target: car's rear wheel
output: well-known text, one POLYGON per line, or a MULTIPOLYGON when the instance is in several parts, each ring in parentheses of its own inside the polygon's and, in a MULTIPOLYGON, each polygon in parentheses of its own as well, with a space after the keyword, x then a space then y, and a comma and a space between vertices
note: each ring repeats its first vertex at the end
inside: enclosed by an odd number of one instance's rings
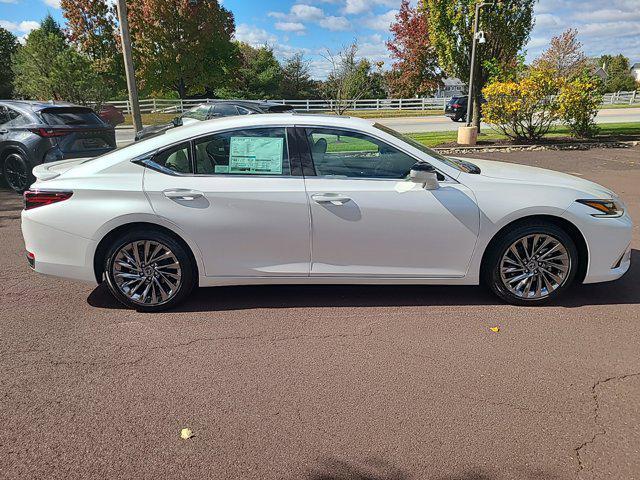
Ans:
POLYGON ((496 295, 509 303, 519 305, 537 305, 545 303, 555 298, 570 286, 574 279, 578 268, 579 256, 575 243, 565 231, 552 223, 539 223, 519 226, 499 238, 489 254, 483 269, 484 281, 496 295))
POLYGON ((31 172, 31 168, 28 161, 19 153, 9 153, 4 159, 2 172, 6 183, 11 188, 17 192, 21 193, 28 189, 35 179, 31 172))
POLYGON ((141 311, 158 311, 172 308, 184 300, 191 292, 196 282, 194 265, 184 246, 169 235, 159 231, 144 232, 136 230, 121 237, 113 243, 106 256, 105 271, 108 286, 115 298, 128 307, 141 311))

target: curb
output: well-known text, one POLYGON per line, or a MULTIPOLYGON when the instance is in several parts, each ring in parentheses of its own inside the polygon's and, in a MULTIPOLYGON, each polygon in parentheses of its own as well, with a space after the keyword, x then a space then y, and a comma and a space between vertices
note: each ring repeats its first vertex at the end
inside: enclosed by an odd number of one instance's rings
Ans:
POLYGON ((628 148, 640 145, 640 141, 622 141, 618 142, 589 142, 565 144, 526 145, 508 145, 486 146, 463 146, 457 147, 433 148, 433 150, 439 153, 451 154, 480 152, 481 153, 504 152, 537 151, 554 150, 558 151, 567 150, 587 150, 597 148, 628 148))

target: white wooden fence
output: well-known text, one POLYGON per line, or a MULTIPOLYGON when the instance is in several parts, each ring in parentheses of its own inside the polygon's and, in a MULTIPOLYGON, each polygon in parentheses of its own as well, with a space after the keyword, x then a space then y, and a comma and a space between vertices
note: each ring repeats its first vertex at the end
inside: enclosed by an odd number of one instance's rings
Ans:
MULTIPOLYGON (((443 110, 450 97, 441 98, 378 99, 343 100, 343 104, 349 104, 348 110, 372 111, 379 110, 443 110)), ((181 113, 188 109, 213 99, 160 99, 152 98, 139 101, 142 113, 181 113)), ((292 105, 296 110, 304 112, 325 112, 333 110, 333 101, 312 99, 300 100, 269 100, 272 102, 292 105)), ((603 104, 640 104, 640 92, 634 91, 632 92, 620 92, 605 94, 603 98, 603 104)), ((129 101, 110 101, 109 103, 127 113, 131 112, 129 101)))

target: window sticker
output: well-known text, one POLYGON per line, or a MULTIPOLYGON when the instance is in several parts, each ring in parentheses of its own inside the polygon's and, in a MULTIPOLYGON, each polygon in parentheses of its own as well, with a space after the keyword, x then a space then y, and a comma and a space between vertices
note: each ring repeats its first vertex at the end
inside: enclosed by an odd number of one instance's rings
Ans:
POLYGON ((215 165, 214 169, 214 173, 221 173, 221 174, 225 173, 229 173, 229 166, 227 165, 215 165))
POLYGON ((283 154, 284 138, 270 137, 231 137, 230 143, 229 169, 228 173, 235 174, 282 174, 283 154))

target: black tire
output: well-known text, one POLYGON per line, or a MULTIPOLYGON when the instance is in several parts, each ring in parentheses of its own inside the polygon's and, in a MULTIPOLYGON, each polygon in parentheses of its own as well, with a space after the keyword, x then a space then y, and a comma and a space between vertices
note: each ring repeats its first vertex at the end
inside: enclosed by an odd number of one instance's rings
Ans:
MULTIPOLYGON (((175 307, 188 297, 196 284, 197 269, 189 253, 183 245, 172 236, 158 230, 135 230, 127 233, 117 238, 110 247, 105 257, 104 270, 109 290, 116 299, 127 307, 144 312, 154 312, 166 310, 175 307), (170 291, 171 295, 164 301, 153 303, 138 301, 125 294, 115 277, 114 264, 119 257, 121 249, 135 242, 144 242, 146 241, 161 245, 173 254, 170 261, 175 257, 180 269, 175 268, 170 275, 176 276, 175 273, 180 273, 180 279, 174 291, 170 291)), ((146 279, 144 285, 155 282, 154 278, 146 279)), ((153 293, 160 290, 154 284, 152 289, 153 293)), ((126 274, 132 270, 119 270, 126 274)), ((148 277, 155 276, 152 271, 148 277)), ((140 272, 135 275, 145 275, 140 272)), ((138 253, 144 253, 140 249, 138 253)), ((168 268, 160 266, 159 268, 168 268)), ((139 248, 143 249, 143 245, 139 248)))
POLYGON ((32 167, 26 158, 21 154, 17 152, 11 152, 4 157, 2 171, 4 180, 9 187, 18 193, 21 193, 28 189, 31 184, 36 180, 32 173, 32 167))
MULTIPOLYGON (((529 306, 541 305, 549 302, 556 298, 571 286, 578 270, 580 260, 577 248, 571 237, 560 227, 552 223, 538 221, 522 224, 509 231, 504 233, 493 243, 486 255, 481 274, 482 281, 493 293, 506 302, 514 305, 529 306), (529 238, 528 244, 533 244, 533 239, 529 237, 536 234, 547 236, 561 244, 567 252, 568 262, 568 270, 556 288, 549 292, 547 287, 542 288, 549 293, 539 298, 526 298, 515 293, 508 287, 501 274, 501 264, 508 249, 521 239, 529 238)), ((543 279, 534 279, 533 283, 537 286, 539 281, 544 286, 543 279)), ((547 261, 544 254, 546 250, 542 249, 542 261, 547 261)), ((547 266, 554 273, 558 275, 559 271, 547 266)), ((521 273, 531 274, 527 269, 521 273)), ((538 245, 542 245, 542 239, 539 239, 538 245)), ((517 276, 520 272, 511 274, 517 276)), ((539 261, 536 259, 536 267, 539 261)), ((549 280, 551 278, 545 274, 549 280)))

